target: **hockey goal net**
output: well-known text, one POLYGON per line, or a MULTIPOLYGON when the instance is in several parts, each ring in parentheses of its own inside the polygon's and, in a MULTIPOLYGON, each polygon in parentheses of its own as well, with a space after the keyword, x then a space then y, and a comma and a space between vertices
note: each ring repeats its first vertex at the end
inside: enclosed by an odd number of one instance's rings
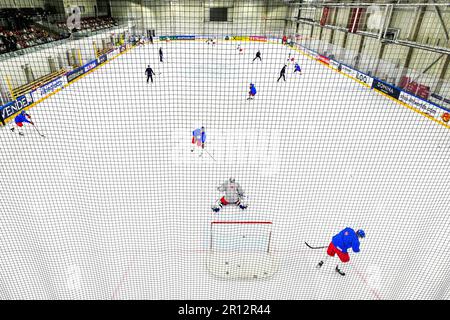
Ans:
POLYGON ((274 275, 277 270, 277 265, 274 257, 271 252, 272 232, 272 222, 266 221, 212 221, 211 227, 210 250, 208 260, 208 269, 210 273, 218 277, 226 279, 261 279, 268 278, 274 275))

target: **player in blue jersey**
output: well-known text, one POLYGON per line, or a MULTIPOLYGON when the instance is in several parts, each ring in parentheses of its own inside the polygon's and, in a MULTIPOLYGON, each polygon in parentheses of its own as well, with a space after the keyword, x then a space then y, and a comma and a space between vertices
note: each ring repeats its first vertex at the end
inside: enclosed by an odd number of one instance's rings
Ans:
POLYGON ((298 63, 296 63, 294 69, 295 67, 294 72, 294 73, 299 72, 301 74, 302 74, 301 69, 301 68, 298 63))
MULTIPOLYGON (((346 263, 350 261, 350 257, 348 251, 350 249, 356 253, 360 252, 360 239, 365 238, 365 233, 362 229, 355 231, 354 229, 347 227, 333 237, 331 242, 328 247, 327 252, 327 257, 333 257, 337 255, 342 263, 346 263)), ((345 274, 337 264, 335 270, 336 272, 345 277, 345 274)), ((320 268, 324 264, 323 260, 318 263, 317 267, 320 268)))
POLYGON ((202 149, 201 152, 200 156, 202 156, 206 140, 206 132, 204 127, 202 126, 201 128, 195 129, 192 133, 192 142, 193 146, 191 150, 193 153, 196 145, 202 149))
MULTIPOLYGON (((17 127, 17 131, 19 135, 23 136, 24 135, 18 128, 22 128, 24 124, 24 123, 28 123, 32 125, 34 125, 34 124, 31 120, 30 121, 31 117, 25 110, 23 110, 16 116, 14 120, 17 127)), ((16 128, 12 127, 14 128, 11 128, 11 131, 15 132, 16 130, 16 128)))
POLYGON ((250 87, 249 96, 247 99, 248 100, 253 100, 255 95, 257 94, 257 91, 255 85, 252 83, 250 83, 250 87))

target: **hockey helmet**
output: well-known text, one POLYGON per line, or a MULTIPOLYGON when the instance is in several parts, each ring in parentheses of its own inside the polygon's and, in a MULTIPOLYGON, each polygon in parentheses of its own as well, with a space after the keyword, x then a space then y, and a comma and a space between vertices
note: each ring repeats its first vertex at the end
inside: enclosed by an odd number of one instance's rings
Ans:
POLYGON ((356 231, 357 236, 360 238, 365 238, 366 235, 365 234, 364 230, 360 229, 356 231))

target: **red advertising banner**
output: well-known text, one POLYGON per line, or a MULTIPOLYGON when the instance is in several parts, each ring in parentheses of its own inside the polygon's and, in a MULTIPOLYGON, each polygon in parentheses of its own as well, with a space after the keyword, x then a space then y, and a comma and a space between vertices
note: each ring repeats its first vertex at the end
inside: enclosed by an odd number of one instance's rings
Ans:
POLYGON ((256 41, 265 42, 267 41, 267 37, 263 36, 251 36, 248 38, 252 41, 256 41))
POLYGON ((349 32, 353 32, 353 26, 356 14, 356 12, 357 8, 351 8, 351 10, 348 22, 347 28, 349 32))
POLYGON ((400 85, 399 83, 400 88, 402 88, 406 91, 424 99, 428 99, 430 94, 430 87, 423 84, 418 83, 414 81, 409 77, 405 76, 403 76, 400 81, 400 85))
POLYGON ((430 94, 430 87, 419 83, 417 92, 416 94, 420 97, 424 99, 428 99, 430 94))
POLYGON ((347 28, 348 28, 348 31, 352 33, 356 33, 358 31, 359 25, 361 21, 362 16, 366 9, 362 8, 352 8, 350 17, 347 28))
POLYGON ((328 18, 330 10, 330 8, 328 7, 324 7, 323 9, 322 16, 320 20, 320 25, 323 26, 327 23, 328 18))
POLYGON ((317 60, 318 60, 323 63, 328 65, 330 61, 330 59, 322 55, 318 55, 317 60))

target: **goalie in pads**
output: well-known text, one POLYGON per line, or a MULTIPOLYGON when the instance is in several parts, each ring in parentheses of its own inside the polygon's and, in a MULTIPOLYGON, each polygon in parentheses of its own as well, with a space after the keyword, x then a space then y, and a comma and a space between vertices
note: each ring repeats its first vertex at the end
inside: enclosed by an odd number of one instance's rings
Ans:
POLYGON ((217 190, 224 193, 224 196, 217 200, 216 204, 211 207, 214 212, 218 212, 225 206, 231 204, 235 205, 244 210, 248 207, 246 203, 246 198, 243 190, 240 185, 236 182, 234 178, 230 178, 217 188, 217 190))

